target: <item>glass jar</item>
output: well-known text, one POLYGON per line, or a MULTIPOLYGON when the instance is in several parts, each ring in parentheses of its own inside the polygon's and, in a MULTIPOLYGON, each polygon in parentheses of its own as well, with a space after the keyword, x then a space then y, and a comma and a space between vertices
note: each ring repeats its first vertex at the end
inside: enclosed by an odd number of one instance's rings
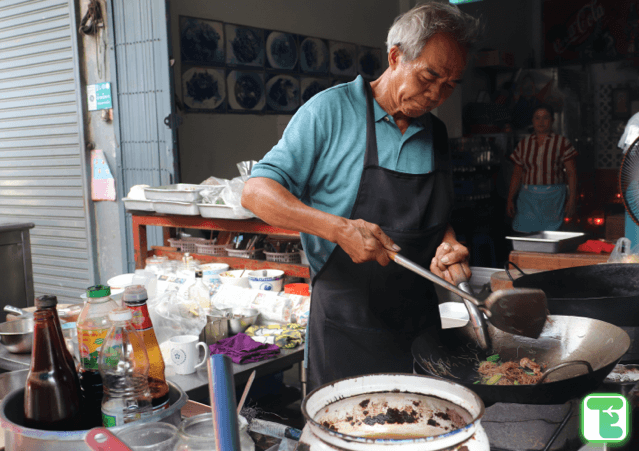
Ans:
POLYGON ((177 441, 178 430, 174 425, 167 423, 158 422, 154 423, 148 423, 135 425, 127 427, 116 432, 116 436, 128 445, 132 451, 173 451, 175 445, 177 441))
POLYGON ((216 451, 215 438, 215 432, 212 421, 212 414, 206 413, 187 418, 181 422, 178 432, 178 440, 174 451, 216 451))

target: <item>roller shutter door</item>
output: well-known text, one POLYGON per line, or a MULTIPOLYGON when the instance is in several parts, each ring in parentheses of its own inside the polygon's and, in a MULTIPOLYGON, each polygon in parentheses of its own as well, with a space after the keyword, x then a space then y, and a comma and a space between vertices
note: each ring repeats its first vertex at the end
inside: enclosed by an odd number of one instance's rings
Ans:
POLYGON ((32 222, 36 225, 31 231, 31 240, 35 294, 56 294, 61 302, 79 302, 81 293, 95 281, 95 270, 85 173, 79 104, 79 87, 73 3, 66 0, 0 0, 0 217, 3 222, 32 222))

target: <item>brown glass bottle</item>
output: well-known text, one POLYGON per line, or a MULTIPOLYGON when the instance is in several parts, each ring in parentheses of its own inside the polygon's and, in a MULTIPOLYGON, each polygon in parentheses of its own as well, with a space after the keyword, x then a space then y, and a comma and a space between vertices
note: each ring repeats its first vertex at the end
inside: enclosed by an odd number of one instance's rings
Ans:
POLYGON ((37 429, 63 431, 80 429, 81 398, 77 372, 73 364, 69 363, 70 354, 66 348, 57 316, 54 312, 57 301, 56 296, 41 296, 35 300, 37 310, 34 314, 34 330, 31 363, 25 386, 24 401, 25 426, 37 429))
POLYGON ((153 411, 161 410, 169 407, 169 388, 165 378, 165 365, 149 314, 147 304, 147 293, 145 287, 140 285, 126 287, 122 298, 125 306, 132 310, 133 316, 132 323, 135 329, 142 335, 149 359, 150 364, 148 381, 152 397, 153 411))

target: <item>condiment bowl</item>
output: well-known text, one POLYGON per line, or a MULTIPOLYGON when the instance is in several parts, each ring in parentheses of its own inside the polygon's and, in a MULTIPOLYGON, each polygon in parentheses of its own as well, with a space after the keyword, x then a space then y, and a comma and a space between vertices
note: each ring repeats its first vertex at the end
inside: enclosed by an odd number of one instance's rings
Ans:
POLYGON ((243 332, 255 323, 259 314, 259 310, 248 308, 228 308, 219 310, 229 318, 229 334, 234 335, 243 332))
POLYGON ((251 288, 261 290, 278 292, 282 291, 284 279, 284 271, 280 270, 269 269, 265 270, 259 270, 248 272, 249 283, 251 288))
POLYGON ((250 288, 248 275, 249 271, 241 270, 234 270, 228 271, 219 274, 219 278, 222 284, 227 284, 239 286, 245 288, 250 288))

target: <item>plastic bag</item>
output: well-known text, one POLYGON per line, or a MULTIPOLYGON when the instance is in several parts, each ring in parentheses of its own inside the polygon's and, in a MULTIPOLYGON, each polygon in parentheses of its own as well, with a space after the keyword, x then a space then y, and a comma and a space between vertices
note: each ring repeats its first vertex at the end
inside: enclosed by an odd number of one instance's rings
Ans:
POLYGON ((608 263, 639 263, 639 245, 638 245, 631 249, 631 241, 627 238, 623 237, 618 239, 614 249, 611 254, 607 262, 608 263))
POLYGON ((237 216, 246 217, 254 217, 253 213, 241 206, 241 197, 245 182, 240 176, 233 179, 225 181, 225 187, 220 196, 226 205, 232 207, 233 211, 237 216))
POLYGON ((203 310, 197 301, 193 301, 180 296, 176 289, 166 291, 166 292, 151 301, 147 303, 151 319, 158 342, 162 343, 175 336, 182 335, 199 335, 206 323, 206 317, 203 310))

